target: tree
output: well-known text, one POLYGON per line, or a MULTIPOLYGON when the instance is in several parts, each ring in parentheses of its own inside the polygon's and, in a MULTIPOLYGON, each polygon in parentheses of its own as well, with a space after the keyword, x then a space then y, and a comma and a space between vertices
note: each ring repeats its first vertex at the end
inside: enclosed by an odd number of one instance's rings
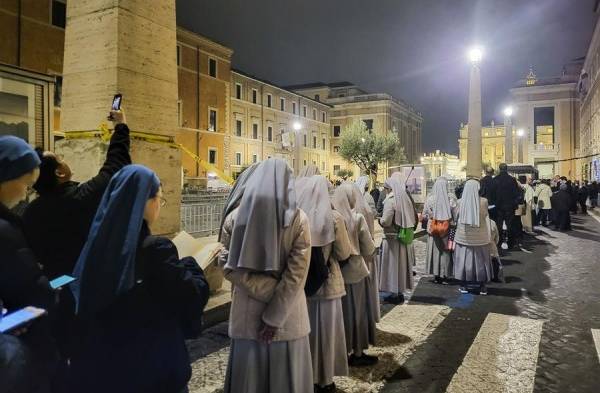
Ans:
POLYGON ((399 139, 394 133, 390 132, 383 134, 373 133, 368 130, 363 121, 354 122, 344 129, 342 135, 339 153, 342 158, 349 162, 357 165, 360 169, 362 173, 366 173, 373 181, 376 177, 379 163, 388 161, 396 163, 406 162, 406 157, 404 154, 404 150, 400 145, 399 139))

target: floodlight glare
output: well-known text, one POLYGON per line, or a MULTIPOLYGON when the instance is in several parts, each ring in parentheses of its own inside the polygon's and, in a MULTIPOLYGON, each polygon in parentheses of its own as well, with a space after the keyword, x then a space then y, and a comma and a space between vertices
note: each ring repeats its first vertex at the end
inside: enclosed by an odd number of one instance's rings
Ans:
POLYGON ((507 117, 511 117, 513 113, 513 108, 510 106, 509 106, 504 109, 504 115, 507 117))
POLYGON ((474 63, 479 63, 482 59, 483 53, 483 49, 478 46, 474 46, 476 47, 472 47, 469 51, 469 59, 474 63))
POLYGON ((293 125, 293 129, 297 131, 301 130, 302 126, 300 122, 294 122, 293 125))
POLYGON ((525 131, 522 129, 518 129, 517 132, 517 136, 522 137, 525 135, 525 131))

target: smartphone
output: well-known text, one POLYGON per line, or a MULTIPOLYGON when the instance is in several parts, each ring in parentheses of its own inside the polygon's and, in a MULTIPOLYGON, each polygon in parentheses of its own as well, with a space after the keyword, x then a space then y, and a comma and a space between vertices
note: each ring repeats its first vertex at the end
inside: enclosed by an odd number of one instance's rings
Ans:
POLYGON ((46 310, 37 307, 29 306, 11 313, 4 316, 0 321, 0 333, 4 333, 9 332, 23 326, 32 321, 46 314, 46 310))
POLYGON ((74 277, 66 275, 62 275, 62 276, 56 278, 50 281, 50 286, 54 289, 56 289, 64 286, 76 280, 74 277))
POLYGON ((115 94, 113 99, 112 106, 113 107, 111 107, 113 111, 119 111, 121 107, 122 95, 123 94, 117 93, 119 94, 115 94))

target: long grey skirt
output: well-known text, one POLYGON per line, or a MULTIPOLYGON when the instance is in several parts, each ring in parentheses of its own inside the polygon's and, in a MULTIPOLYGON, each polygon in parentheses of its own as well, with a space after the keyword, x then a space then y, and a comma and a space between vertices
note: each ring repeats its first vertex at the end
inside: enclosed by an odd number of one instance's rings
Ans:
POLYGON ((455 247, 453 259, 454 261, 454 275, 457 280, 472 282, 490 282, 493 276, 493 269, 491 261, 490 249, 489 245, 477 246, 466 246, 457 243, 455 247))
POLYGON ((311 331, 309 336, 312 359, 312 367, 314 384, 325 386, 333 383, 333 376, 348 376, 347 351, 345 336, 343 313, 341 298, 335 299, 308 299, 308 310, 311 327, 311 331))
POLYGON ((380 291, 389 292, 397 294, 403 293, 408 289, 414 289, 412 269, 415 259, 414 248, 413 244, 407 245, 402 244, 399 240, 386 237, 382 240, 381 262, 380 291))
POLYGON ((342 303, 347 352, 350 353, 359 353, 368 348, 370 342, 375 342, 375 324, 368 316, 368 303, 366 278, 355 284, 349 284, 345 285, 346 294, 342 299, 342 303))
POLYGON ((441 238, 428 235, 427 242, 427 248, 426 257, 428 273, 439 277, 452 277, 453 273, 453 268, 452 253, 445 250, 448 238, 441 238))
POLYGON ((224 393, 278 393, 282 392, 299 393, 310 393, 314 392, 309 340, 308 336, 296 340, 275 342, 268 345, 254 340, 244 339, 231 339, 229 360, 225 380, 224 393))
POLYGON ((374 324, 380 321, 381 314, 380 311, 379 286, 379 254, 374 256, 364 258, 370 273, 366 279, 366 283, 369 311, 369 317, 373 322, 374 324))

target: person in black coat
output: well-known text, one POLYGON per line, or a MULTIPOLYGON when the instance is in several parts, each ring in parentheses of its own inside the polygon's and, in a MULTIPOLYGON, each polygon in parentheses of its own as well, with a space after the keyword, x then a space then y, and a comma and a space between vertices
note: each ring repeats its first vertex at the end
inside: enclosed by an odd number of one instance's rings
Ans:
POLYGON ((552 207, 554 211, 555 217, 553 222, 556 230, 566 231, 571 229, 571 224, 570 213, 572 201, 572 197, 568 190, 568 185, 565 183, 561 183, 559 186, 559 191, 551 196, 551 201, 552 207))
POLYGON ((26 243, 20 218, 9 210, 25 198, 28 189, 35 181, 39 174, 39 159, 33 149, 24 140, 11 136, 0 137, 0 299, 9 314, 27 306, 34 306, 46 310, 48 315, 35 320, 25 328, 13 333, 12 337, 8 335, 0 335, 0 391, 5 392, 29 392, 44 393, 49 392, 51 380, 55 371, 57 360, 57 351, 51 332, 49 319, 53 316, 57 297, 42 272, 34 255, 26 243))
POLYGON ((73 273, 77 280, 71 286, 76 302, 76 312, 81 330, 77 339, 77 350, 71 358, 70 377, 70 391, 75 392, 98 393, 179 393, 187 390, 187 383, 191 376, 190 360, 184 340, 198 335, 201 328, 201 316, 209 296, 209 289, 201 268, 192 257, 180 259, 173 243, 166 238, 152 236, 149 228, 157 219, 164 201, 158 178, 148 168, 138 165, 128 165, 117 173, 110 182, 100 204, 88 237, 73 273))
MULTIPOLYGON (((499 174, 492 180, 493 187, 496 191, 494 196, 496 209, 496 224, 500 232, 503 228, 503 223, 506 224, 508 239, 507 243, 509 247, 513 247, 517 243, 519 236, 515 231, 515 226, 513 222, 515 216, 515 212, 522 197, 522 191, 515 178, 508 174, 508 169, 507 164, 503 163, 499 165, 499 174)), ((500 244, 502 241, 502 237, 500 237, 500 244)))
POLYGON ((597 207, 598 199, 599 187, 597 182, 595 181, 594 181, 590 184, 589 189, 589 197, 590 201, 591 209, 593 209, 597 207))
POLYGON ((23 218, 27 240, 43 267, 44 272, 51 279, 62 275, 71 273, 87 237, 92 221, 104 192, 113 175, 126 165, 131 164, 129 130, 125 122, 124 113, 114 110, 110 115, 114 122, 114 131, 109 144, 105 162, 95 177, 83 183, 71 181, 72 173, 68 164, 51 151, 38 151, 41 161, 40 176, 33 187, 39 195, 26 209, 23 218))
POLYGON ((495 202, 495 188, 493 180, 494 169, 490 167, 486 167, 486 174, 480 181, 481 188, 480 189, 480 196, 487 199, 489 208, 489 215, 492 220, 495 220, 496 215, 495 202))
POLYGON ((585 214, 587 213, 587 205, 586 205, 589 194, 588 188, 585 183, 586 182, 582 182, 582 183, 578 190, 578 194, 577 197, 581 210, 582 213, 585 214))

